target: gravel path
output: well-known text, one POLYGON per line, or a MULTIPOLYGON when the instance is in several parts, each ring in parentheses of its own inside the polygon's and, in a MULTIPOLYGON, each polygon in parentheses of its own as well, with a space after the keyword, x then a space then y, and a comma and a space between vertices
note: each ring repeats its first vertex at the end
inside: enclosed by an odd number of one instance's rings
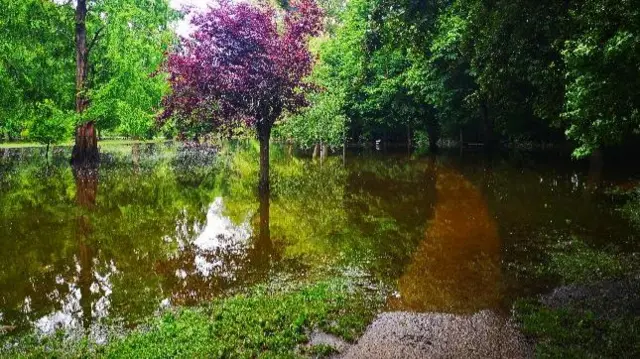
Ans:
POLYGON ((429 358, 504 358, 515 359, 532 357, 532 350, 524 338, 510 321, 490 311, 486 310, 473 315, 466 316, 449 314, 393 312, 380 314, 356 344, 347 349, 340 358, 344 359, 429 358))

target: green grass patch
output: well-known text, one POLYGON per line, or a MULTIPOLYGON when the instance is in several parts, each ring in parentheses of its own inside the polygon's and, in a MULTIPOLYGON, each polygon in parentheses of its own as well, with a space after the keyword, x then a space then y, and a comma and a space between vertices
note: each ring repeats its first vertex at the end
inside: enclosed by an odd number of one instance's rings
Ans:
POLYGON ((302 286, 292 290, 275 290, 268 287, 258 287, 249 293, 215 301, 208 306, 195 309, 181 309, 166 313, 153 321, 143 329, 134 331, 124 337, 113 339, 109 344, 102 346, 82 341, 71 342, 60 338, 23 338, 13 349, 5 350, 4 357, 38 358, 43 357, 61 357, 152 358, 290 358, 305 357, 300 345, 308 342, 311 330, 318 328, 340 336, 347 340, 353 340, 361 334, 376 313, 383 301, 379 294, 372 294, 361 287, 342 280, 333 280, 302 286))
POLYGON ((552 309, 544 306, 540 303, 531 300, 516 302, 515 309, 516 316, 524 333, 534 339, 536 343, 535 353, 537 358, 640 358, 640 317, 624 317, 612 319, 599 318, 591 312, 586 312, 573 308, 552 309))

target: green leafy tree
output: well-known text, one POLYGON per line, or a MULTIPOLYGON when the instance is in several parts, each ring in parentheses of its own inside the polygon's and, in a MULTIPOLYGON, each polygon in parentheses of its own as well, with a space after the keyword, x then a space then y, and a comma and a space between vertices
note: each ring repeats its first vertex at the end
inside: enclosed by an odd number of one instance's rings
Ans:
POLYGON ((50 100, 45 100, 44 103, 38 103, 35 115, 29 124, 28 131, 28 138, 32 140, 47 146, 46 152, 48 153, 50 145, 58 143, 69 138, 75 123, 74 113, 70 111, 63 111, 50 100))
POLYGON ((145 138, 152 135, 155 124, 154 120, 161 108, 161 99, 169 90, 166 74, 160 72, 165 55, 176 40, 175 35, 169 27, 170 22, 177 19, 177 14, 170 8, 167 0, 158 0, 141 2, 132 0, 106 0, 94 3, 92 21, 96 29, 95 44, 89 56, 89 88, 87 94, 91 104, 85 115, 85 120, 94 121, 101 130, 110 130, 122 135, 139 138, 145 138))
POLYGON ((67 6, 60 6, 50 1, 30 0, 18 1, 0 0, 0 139, 18 139, 38 114, 38 107, 49 106, 54 103, 62 110, 72 109, 74 96, 73 83, 73 70, 74 66, 71 24, 73 13, 67 6), (50 103, 44 104, 47 99, 50 103))
POLYGON ((640 61, 640 5, 635 1, 589 0, 571 12, 571 16, 575 29, 565 44, 562 55, 566 68, 567 81, 565 106, 562 116, 563 124, 568 127, 567 134, 571 139, 576 140, 579 146, 575 153, 579 156, 586 155, 602 146, 620 143, 632 135, 637 135, 640 127, 640 69, 637 65, 640 61))

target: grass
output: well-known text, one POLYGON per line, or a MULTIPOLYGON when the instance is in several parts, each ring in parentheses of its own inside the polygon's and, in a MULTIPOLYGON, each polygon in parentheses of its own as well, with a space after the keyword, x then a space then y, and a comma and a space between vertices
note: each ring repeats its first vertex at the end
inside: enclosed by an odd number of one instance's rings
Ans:
POLYGON ((381 297, 344 280, 332 280, 309 285, 303 285, 296 289, 276 290, 264 286, 253 289, 250 293, 215 301, 204 307, 193 309, 177 309, 152 320, 145 328, 136 330, 123 337, 113 339, 109 344, 101 346, 84 341, 72 341, 57 337, 38 338, 31 336, 22 338, 10 349, 2 353, 1 357, 38 358, 44 357, 87 358, 97 357, 114 358, 296 358, 308 356, 320 357, 328 354, 330 349, 321 347, 303 348, 303 344, 308 342, 310 332, 316 328, 339 336, 350 342, 360 336, 382 303, 381 297))
MULTIPOLYGON (((598 313, 570 304, 557 308, 547 307, 537 299, 529 298, 515 301, 514 314, 524 333, 535 341, 535 355, 539 358, 601 358, 640 357, 640 317, 620 315, 615 317, 598 313)), ((592 248, 580 240, 575 239, 568 241, 562 241, 550 247, 548 259, 538 272, 540 276, 553 276, 565 285, 581 285, 598 282, 619 280, 638 269, 637 262, 633 256, 592 248)), ((627 295, 633 296, 634 292, 627 295)))
POLYGON ((537 358, 640 358, 640 318, 636 316, 624 317, 613 319, 600 318, 591 312, 585 312, 571 307, 555 309, 548 308, 536 301, 524 300, 516 303, 515 308, 516 316, 525 334, 535 339, 536 344, 535 352, 537 358))
POLYGON ((575 240, 560 242, 550 248, 550 253, 549 262, 545 265, 544 269, 548 274, 558 276, 564 284, 581 284, 604 280, 609 280, 623 277, 627 273, 632 270, 628 261, 616 254, 590 248, 587 244, 579 240, 575 240))

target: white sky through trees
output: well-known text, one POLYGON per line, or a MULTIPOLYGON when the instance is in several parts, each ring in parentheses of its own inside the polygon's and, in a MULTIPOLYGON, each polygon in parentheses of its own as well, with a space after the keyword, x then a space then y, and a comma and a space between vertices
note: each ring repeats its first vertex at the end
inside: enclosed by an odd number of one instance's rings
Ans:
MULTIPOLYGON (((200 9, 205 9, 212 0, 170 0, 170 5, 175 9, 180 9, 184 6, 193 6, 200 9)), ((187 36, 191 32, 191 28, 189 23, 189 19, 188 17, 177 23, 176 29, 177 33, 182 36, 187 36)))

